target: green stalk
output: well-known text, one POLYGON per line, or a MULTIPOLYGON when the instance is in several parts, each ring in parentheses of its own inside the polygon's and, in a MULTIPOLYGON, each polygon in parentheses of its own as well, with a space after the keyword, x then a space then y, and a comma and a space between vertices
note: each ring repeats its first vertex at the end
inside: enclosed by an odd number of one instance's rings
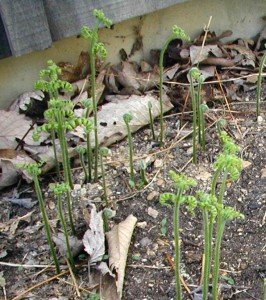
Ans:
POLYGON ((266 278, 264 278, 263 291, 263 300, 266 300, 266 278))
POLYGON ((167 48, 170 42, 175 39, 178 38, 189 41, 190 37, 184 32, 184 30, 174 25, 172 29, 172 34, 167 40, 162 49, 161 49, 159 61, 159 90, 160 110, 160 146, 163 147, 164 133, 163 114, 163 74, 164 66, 163 68, 164 55, 167 48))
POLYGON ((218 212, 217 225, 216 244, 215 243, 214 260, 213 275, 212 286, 212 295, 213 299, 218 299, 218 293, 219 295, 218 289, 218 285, 219 275, 221 247, 222 238, 225 226, 225 221, 223 220, 220 212, 218 212))
POLYGON ((218 181, 218 179, 221 173, 221 168, 218 168, 215 172, 213 176, 212 182, 211 185, 211 194, 214 195, 215 195, 217 183, 218 181))
POLYGON ((163 146, 164 134, 163 112, 163 76, 164 66, 163 68, 164 56, 165 52, 170 42, 174 39, 173 35, 171 35, 166 42, 161 50, 160 54, 159 65, 159 72, 160 70, 159 77, 159 91, 160 109, 160 144, 161 148, 163 146))
POLYGON ((200 106, 201 104, 201 94, 202 80, 199 79, 198 81, 197 94, 196 101, 197 109, 197 115, 198 121, 197 119, 198 125, 198 140, 200 145, 202 146, 202 118, 200 106))
POLYGON ((130 171, 130 178, 133 183, 135 182, 134 176, 133 159, 133 148, 132 137, 129 125, 130 124, 126 123, 128 134, 129 151, 129 155, 130 171))
POLYGON ((180 241, 179 228, 179 218, 180 202, 182 195, 182 189, 179 189, 178 194, 177 192, 177 197, 174 204, 174 229, 175 249, 175 268, 176 288, 176 300, 181 300, 182 298, 182 293, 180 268, 180 263, 181 255, 180 246, 179 239, 180 241))
POLYGON ((79 155, 79 157, 81 164, 84 174, 86 184, 88 181, 88 176, 87 169, 85 165, 84 158, 84 153, 86 152, 85 148, 81 146, 77 146, 77 148, 76 149, 79 155))
POLYGON ((221 185, 218 198, 218 204, 223 204, 223 200, 225 192, 226 186, 228 175, 227 169, 225 169, 224 172, 221 185))
POLYGON ((67 207, 69 218, 70 225, 72 232, 73 235, 76 235, 76 233, 73 220, 72 211, 71 199, 71 195, 69 190, 67 190, 66 193, 67 203, 67 207))
POLYGON ((145 169, 140 168, 142 169, 140 169, 141 175, 141 180, 143 184, 147 184, 148 182, 146 177, 146 173, 145 169))
POLYGON ((41 190, 38 178, 39 177, 35 174, 33 174, 33 179, 37 196, 41 209, 44 225, 46 232, 47 238, 55 265, 56 269, 56 271, 59 275, 60 271, 60 268, 59 263, 54 246, 52 238, 51 229, 50 231, 49 221, 46 210, 44 201, 41 190))
POLYGON ((205 132, 206 128, 205 113, 208 109, 208 106, 205 104, 201 104, 199 109, 200 123, 200 137, 201 135, 200 141, 202 149, 205 151, 206 145, 206 136, 205 132))
POLYGON ((61 148, 62 156, 62 160, 64 172, 65 183, 69 184, 70 188, 73 189, 73 184, 72 180, 70 164, 69 162, 67 145, 66 138, 66 132, 63 125, 64 121, 62 115, 62 114, 59 110, 57 114, 58 124, 58 132, 61 148))
POLYGON ((155 132, 154 127, 154 120, 152 114, 152 105, 150 101, 148 104, 149 113, 150 123, 150 125, 152 133, 152 139, 155 140, 156 140, 155 132))
POLYGON ((266 52, 265 52, 260 62, 259 68, 259 72, 257 85, 257 89, 256 106, 256 112, 257 118, 260 114, 260 105, 261 99, 262 81, 262 74, 264 66, 266 59, 266 52))
POLYGON ((69 260, 71 267, 72 271, 76 274, 76 270, 73 256, 72 251, 70 246, 69 237, 67 229, 67 226, 63 212, 62 203, 61 193, 57 195, 58 203, 58 208, 59 214, 63 229, 65 237, 68 254, 69 260))
POLYGON ((59 179, 60 177, 60 168, 58 159, 57 154, 55 139, 56 139, 55 136, 55 131, 53 128, 51 131, 52 144, 54 155, 54 156, 56 167, 57 175, 59 179))
POLYGON ((91 96, 93 105, 93 109, 94 129, 94 138, 95 142, 94 149, 94 181, 95 183, 98 179, 98 150, 99 146, 98 139, 97 110, 96 88, 96 77, 95 56, 95 45, 97 42, 97 35, 98 27, 96 27, 96 28, 93 32, 91 41, 90 52, 90 61, 91 77, 90 75, 91 83, 91 96))
POLYGON ((190 89, 192 101, 193 117, 193 160, 192 160, 195 165, 197 162, 197 102, 196 98, 194 85, 193 81, 193 77, 191 73, 189 73, 190 79, 190 89))
POLYGON ((90 139, 90 132, 87 132, 86 135, 86 140, 87 152, 88 168, 88 177, 86 177, 88 180, 88 182, 91 182, 92 176, 92 151, 90 139))
POLYGON ((123 118, 126 125, 128 135, 129 153, 129 160, 130 172, 130 176, 131 184, 134 185, 135 185, 134 169, 133 164, 133 147, 132 136, 129 124, 133 118, 133 117, 131 113, 127 113, 123 115, 123 118))
POLYGON ((209 279, 210 265, 211 259, 210 255, 211 251, 210 230, 211 230, 209 222, 209 217, 208 212, 206 208, 204 208, 203 211, 204 231, 204 255, 205 253, 203 272, 203 300, 208 300, 209 283, 209 279))
POLYGON ((108 149, 106 148, 101 148, 99 152, 100 156, 100 162, 101 170, 102 180, 104 195, 103 197, 106 205, 107 206, 109 205, 108 200, 106 184, 105 172, 104 168, 103 159, 104 156, 107 156, 108 152, 108 149))

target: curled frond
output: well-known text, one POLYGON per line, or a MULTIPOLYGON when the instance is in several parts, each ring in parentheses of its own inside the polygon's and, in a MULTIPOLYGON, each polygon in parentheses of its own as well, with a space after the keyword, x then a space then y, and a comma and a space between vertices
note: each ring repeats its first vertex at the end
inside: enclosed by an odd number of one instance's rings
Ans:
POLYGON ((81 29, 81 36, 86 39, 91 39, 92 37, 93 32, 92 31, 89 27, 85 26, 84 25, 81 29))
POLYGON ((52 184, 49 186, 53 191, 56 196, 60 196, 66 193, 71 190, 70 186, 68 184, 64 183, 58 183, 56 184, 52 184))
POLYGON ((176 25, 174 25, 172 29, 173 31, 174 38, 178 38, 188 41, 190 41, 190 37, 186 34, 184 30, 176 25))
POLYGON ((42 173, 41 167, 45 162, 46 161, 41 161, 38 163, 32 163, 18 164, 17 166, 18 168, 27 170, 30 176, 31 175, 33 177, 39 177, 37 176, 41 174, 41 171, 42 173))
POLYGON ((189 211, 192 215, 194 215, 194 211, 198 204, 198 203, 197 199, 193 196, 187 195, 189 196, 185 196, 181 197, 184 198, 184 201, 187 205, 187 207, 189 211))
POLYGON ((112 26, 112 21, 106 17, 103 11, 102 10, 94 9, 93 14, 94 16, 109 28, 112 26))
POLYGON ((75 148, 79 155, 80 154, 82 155, 85 154, 87 150, 86 149, 84 146, 80 145, 79 145, 75 148))
POLYGON ((93 50, 94 50, 94 54, 98 57, 103 59, 107 57, 107 51, 103 43, 99 42, 97 43, 95 43, 93 50))
POLYGON ((106 147, 103 147, 99 149, 99 153, 102 157, 106 157, 108 155, 109 151, 110 150, 106 147))
POLYGON ((172 201, 173 204, 176 201, 177 197, 175 194, 171 193, 164 193, 160 195, 160 199, 159 200, 162 205, 170 207, 172 206, 166 202, 168 201, 172 201))
POLYGON ((178 174, 175 172, 171 170, 170 169, 169 173, 171 177, 171 178, 174 182, 177 189, 182 189, 180 190, 185 191, 192 187, 194 187, 197 185, 197 181, 195 179, 191 178, 184 174, 178 174))
POLYGON ((133 119, 133 115, 130 113, 126 113, 123 115, 123 119, 126 124, 129 124, 133 119))
POLYGON ((223 207, 223 208, 220 212, 222 216, 222 217, 225 221, 230 220, 234 220, 232 219, 239 218, 244 219, 244 215, 239 212, 237 212, 234 208, 227 206, 225 207, 223 207))
POLYGON ((200 70, 196 67, 192 67, 189 71, 189 75, 194 79, 198 81, 200 79, 201 75, 201 74, 200 70))

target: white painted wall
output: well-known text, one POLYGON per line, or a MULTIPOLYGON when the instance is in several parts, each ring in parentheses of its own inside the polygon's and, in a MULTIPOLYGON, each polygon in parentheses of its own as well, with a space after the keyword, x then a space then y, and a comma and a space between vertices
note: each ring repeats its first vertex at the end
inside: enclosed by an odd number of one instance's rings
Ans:
MULTIPOLYGON (((248 38, 256 36, 266 25, 262 18, 266 13, 266 0, 192 0, 156 12, 145 16, 143 22, 142 31, 144 47, 142 53, 136 53, 133 59, 138 60, 142 57, 148 57, 150 48, 160 48, 168 36, 171 32, 171 28, 175 24, 181 27, 193 38, 197 36, 208 21, 210 16, 212 16, 211 30, 219 34, 228 29, 232 30, 234 34, 230 39, 239 37, 248 38)), ((42 51, 38 51, 16 58, 12 57, 0 60, 0 109, 5 109, 21 93, 32 90, 33 84, 38 78, 39 70, 45 68, 47 60, 52 58, 55 62, 64 61, 68 61, 75 64, 81 51, 88 50, 88 43, 80 38, 72 37, 54 43, 52 48, 42 51)), ((119 62, 119 50, 122 48, 129 52, 134 41, 133 26, 139 24, 139 18, 135 18, 116 25, 113 30, 101 29, 100 36, 101 41, 105 43, 108 50, 108 61, 115 63, 119 62)))

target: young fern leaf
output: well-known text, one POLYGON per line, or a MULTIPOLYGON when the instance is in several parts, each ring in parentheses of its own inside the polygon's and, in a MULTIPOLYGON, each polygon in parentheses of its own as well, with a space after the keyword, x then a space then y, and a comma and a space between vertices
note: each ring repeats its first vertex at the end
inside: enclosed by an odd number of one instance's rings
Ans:
POLYGON ((177 196, 175 194, 171 193, 164 193, 160 195, 160 199, 159 200, 162 205, 169 207, 171 207, 171 205, 166 202, 168 201, 172 201, 173 204, 177 199, 177 196))

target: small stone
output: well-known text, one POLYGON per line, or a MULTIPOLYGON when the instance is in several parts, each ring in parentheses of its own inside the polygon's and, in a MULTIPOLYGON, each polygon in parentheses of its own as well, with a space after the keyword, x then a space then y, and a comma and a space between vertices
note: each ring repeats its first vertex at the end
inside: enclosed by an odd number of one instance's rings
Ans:
POLYGON ((157 210, 156 210, 151 207, 149 207, 148 210, 148 215, 154 218, 154 219, 158 217, 158 213, 159 214, 157 210))
POLYGON ((243 161, 242 165, 244 169, 245 168, 246 168, 250 166, 251 164, 251 162, 247 161, 243 161))
POLYGON ((80 194, 82 197, 86 196, 87 192, 86 188, 83 187, 82 189, 81 187, 80 194))
POLYGON ((261 178, 265 178, 266 176, 266 168, 263 168, 261 171, 261 178))
POLYGON ((153 191, 149 193, 147 197, 147 200, 150 200, 148 201, 152 200, 159 195, 159 192, 157 191, 153 191))
POLYGON ((54 201, 49 201, 48 206, 50 207, 48 208, 52 210, 55 209, 56 206, 54 201))
POLYGON ((145 221, 143 222, 137 222, 136 226, 139 228, 144 229, 147 227, 147 222, 145 221))
POLYGON ((81 188, 81 184, 74 184, 74 190, 80 190, 81 188))
POLYGON ((189 156, 193 154, 193 147, 191 147, 187 149, 186 154, 189 156))
POLYGON ((264 120, 262 116, 258 116, 257 118, 257 122, 260 126, 264 121, 264 120))
POLYGON ((163 186, 164 184, 164 180, 159 178, 159 180, 158 178, 156 184, 159 186, 163 186))
POLYGON ((157 168, 159 168, 163 166, 163 160, 161 159, 156 159, 154 162, 154 166, 157 168))
POLYGON ((206 181, 211 177, 211 173, 208 172, 204 170, 200 171, 197 175, 196 173, 195 177, 198 181, 199 180, 206 181))
POLYGON ((152 244, 152 241, 147 237, 145 237, 141 239, 139 243, 140 243, 141 247, 143 247, 143 248, 148 246, 148 245, 152 244))

